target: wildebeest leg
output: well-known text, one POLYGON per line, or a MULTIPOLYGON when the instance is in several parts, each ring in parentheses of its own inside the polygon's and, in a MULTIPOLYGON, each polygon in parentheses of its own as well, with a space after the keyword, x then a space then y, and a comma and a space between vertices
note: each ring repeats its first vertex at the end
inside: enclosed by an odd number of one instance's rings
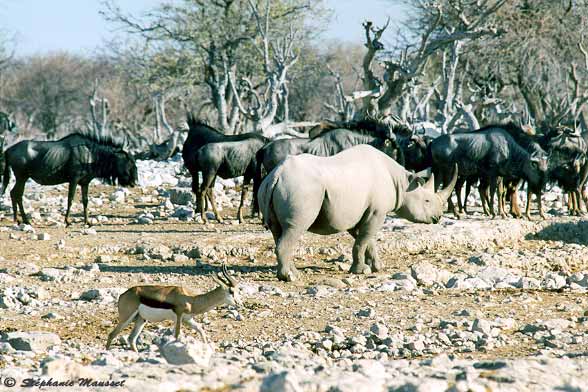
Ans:
POLYGON ((291 282, 298 278, 299 274, 293 262, 293 257, 295 249, 299 239, 303 233, 292 228, 285 228, 282 232, 276 244, 276 253, 278 265, 277 266, 277 275, 279 280, 291 282))
POLYGON ((239 223, 243 223, 244 222, 243 211, 244 201, 247 195, 249 182, 244 180, 242 187, 241 197, 240 204, 238 210, 238 217, 239 223))
POLYGON ((455 187, 455 192, 457 196, 458 209, 459 213, 463 213, 464 209, 461 196, 462 192, 462 188, 465 182, 465 177, 459 177, 457 181, 455 187))
POLYGON ((487 184, 485 180, 481 179, 478 186, 478 190, 480 197, 483 210, 483 213, 488 216, 489 215, 488 204, 487 184))
MULTIPOLYGON (((198 196, 199 211, 201 215, 202 220, 204 223, 208 223, 208 219, 206 215, 205 199, 209 190, 210 183, 213 181, 213 177, 207 176, 204 172, 202 173, 203 179, 199 189, 198 196)), ((210 195, 207 196, 210 198, 210 195)))
MULTIPOLYGON (((198 171, 194 171, 196 172, 191 172, 192 178, 192 191, 196 197, 196 213, 200 212, 203 207, 201 204, 200 195, 199 182, 199 178, 198 171)), ((195 214, 194 218, 196 218, 197 214, 195 214)))
POLYGON ((582 215, 581 210, 581 200, 579 192, 576 190, 574 190, 570 192, 570 194, 573 199, 573 211, 573 215, 579 216, 582 215))
POLYGON ((488 204, 490 213, 493 219, 496 215, 494 209, 494 197, 496 193, 497 179, 496 177, 493 177, 489 179, 489 189, 488 204))
POLYGON ((505 205, 505 200, 506 196, 504 180, 503 178, 499 178, 498 180, 497 178, 498 199, 498 204, 499 212, 502 218, 506 218, 505 205))
POLYGON ((68 194, 68 199, 66 212, 65 217, 65 221, 66 227, 70 226, 69 217, 70 212, 72 203, 75 196, 75 194, 77 186, 77 182, 73 181, 69 183, 68 194))
POLYGON ((212 185, 209 189, 209 197, 213 212, 216 218, 219 223, 223 223, 223 220, 217 209, 217 206, 213 187, 216 176, 213 180, 212 185))
POLYGON ((84 183, 86 184, 81 184, 82 195, 82 199, 84 214, 84 221, 85 225, 90 225, 88 218, 88 204, 89 200, 88 196, 89 188, 89 183, 84 183))
POLYGON ((530 188, 529 190, 529 186, 527 186, 527 200, 526 205, 525 216, 528 220, 532 220, 530 213, 530 209, 532 194, 530 188))
POLYGON ((522 216, 518 202, 518 193, 517 191, 520 185, 521 180, 516 181, 512 181, 508 182, 507 187, 507 191, 509 195, 511 208, 510 207, 510 212, 513 217, 517 218, 521 218, 522 216))
POLYGON ((546 217, 543 210, 542 200, 542 196, 541 191, 540 191, 536 193, 537 203, 540 217, 544 220, 546 219, 546 217))
POLYGON ((469 178, 466 182, 465 193, 463 201, 463 209, 464 213, 468 214, 467 207, 467 202, 469 195, 471 191, 472 184, 472 180, 469 180, 469 178))
POLYGON ((20 209, 20 213, 22 218, 23 223, 30 224, 30 222, 27 217, 24 208, 22 199, 23 197, 26 180, 21 179, 17 178, 15 184, 10 193, 11 195, 14 219, 17 224, 19 223, 18 216, 18 209, 20 209))
MULTIPOLYGON (((448 208, 449 212, 452 212, 456 218, 456 219, 460 219, 460 216, 458 211, 452 200, 451 195, 450 195, 448 199, 448 208)), ((452 171, 444 171, 443 174, 443 179, 442 183, 446 186, 450 183, 451 177, 450 178, 451 172, 452 171)), ((458 194, 456 189, 454 187, 454 191, 456 191, 456 194, 458 198, 458 205, 459 203, 459 199, 460 195, 458 194)), ((458 181, 460 181, 460 178, 458 178, 458 181)))

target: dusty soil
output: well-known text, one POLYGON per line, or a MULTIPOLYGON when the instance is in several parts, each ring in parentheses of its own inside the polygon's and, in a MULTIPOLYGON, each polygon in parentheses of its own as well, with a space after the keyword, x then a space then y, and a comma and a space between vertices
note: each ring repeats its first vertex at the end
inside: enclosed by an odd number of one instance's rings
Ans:
MULTIPOLYGON (((161 283, 187 286, 198 292, 211 288, 214 282, 207 276, 218 270, 219 260, 213 262, 206 257, 180 262, 142 259, 139 255, 128 254, 137 244, 164 245, 172 249, 188 249, 195 246, 206 247, 256 248, 255 259, 243 256, 227 256, 221 258, 238 276, 241 281, 269 283, 283 291, 287 295, 247 301, 240 321, 223 318, 223 312, 212 312, 207 330, 213 340, 272 339, 285 335, 294 335, 302 331, 321 331, 330 323, 351 330, 366 330, 372 320, 359 320, 353 315, 362 307, 371 306, 387 324, 410 327, 417 314, 424 320, 442 319, 461 309, 474 309, 480 318, 510 317, 523 324, 539 319, 580 317, 587 309, 588 299, 584 293, 539 291, 497 290, 476 293, 468 292, 433 291, 426 294, 411 295, 401 292, 338 292, 329 297, 309 299, 300 295, 307 287, 330 282, 331 278, 345 279, 347 286, 356 289, 375 284, 421 260, 447 268, 447 256, 467 258, 480 252, 451 244, 444 249, 421 249, 416 252, 399 249, 379 251, 387 266, 386 272, 364 276, 352 275, 340 270, 337 259, 341 255, 325 255, 323 249, 341 249, 349 255, 352 239, 346 234, 327 236, 306 234, 299 247, 316 250, 296 259, 296 265, 303 271, 300 282, 284 283, 276 279, 274 269, 273 241, 269 232, 260 225, 258 220, 249 218, 250 223, 239 225, 232 219, 236 216, 235 209, 222 211, 229 219, 227 223, 205 225, 193 222, 161 219, 150 225, 130 224, 140 213, 158 205, 134 203, 131 198, 129 202, 114 209, 109 206, 93 209, 92 213, 109 217, 113 221, 94 226, 97 235, 82 235, 81 214, 74 214, 74 224, 68 228, 34 222, 36 233, 49 233, 51 241, 30 240, 24 232, 16 239, 10 239, 11 230, 0 231, 0 256, 4 258, 1 268, 9 272, 17 272, 22 264, 30 262, 41 268, 48 267, 63 268, 94 263, 99 255, 112 255, 112 261, 101 263, 99 275, 90 279, 74 280, 61 283, 40 281, 37 276, 22 276, 18 284, 43 286, 58 305, 31 315, 23 315, 4 310, 0 323, 0 331, 41 329, 56 332, 63 339, 74 339, 87 344, 102 346, 116 318, 116 309, 98 309, 93 306, 74 306, 68 310, 60 306, 59 300, 70 301, 86 290, 104 287, 130 287, 138 284, 161 283), (51 311, 64 315, 65 320, 47 321, 40 317, 51 311), (264 309, 272 309, 271 317, 258 317, 264 309), (63 240, 65 249, 58 249, 57 244, 63 240)), ((562 246, 548 239, 531 238, 504 241, 486 250, 489 255, 506 247, 516 251, 543 249, 562 246)), ((532 354, 538 350, 536 346, 517 341, 514 345, 479 352, 456 355, 514 357, 532 354)), ((562 222, 577 222, 577 219, 565 217, 535 224, 539 227, 562 222)), ((571 260, 571 273, 588 269, 587 262, 577 263, 571 260)), ((0 223, 0 227, 10 229, 14 224, 7 215, 0 223)), ((385 232, 380 238, 382 243, 395 236, 395 232, 385 232)), ((108 192, 108 188, 95 187, 93 193, 108 192)), ((560 265, 552 265, 554 271, 560 269, 560 265)))

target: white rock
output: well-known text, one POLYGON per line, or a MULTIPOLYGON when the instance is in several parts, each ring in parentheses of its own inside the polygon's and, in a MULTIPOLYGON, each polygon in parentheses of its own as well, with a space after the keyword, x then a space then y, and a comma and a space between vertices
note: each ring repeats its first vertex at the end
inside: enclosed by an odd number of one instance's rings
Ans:
POLYGON ((211 345, 189 338, 184 338, 186 342, 172 341, 164 344, 159 348, 162 356, 166 359, 167 362, 174 365, 195 364, 204 367, 208 367, 214 351, 213 347, 211 345))
POLYGON ((263 379, 259 392, 302 392, 303 390, 299 383, 298 378, 293 371, 285 371, 275 374, 270 374, 263 379))
POLYGON ((42 352, 46 351, 49 347, 61 344, 61 341, 58 335, 48 332, 12 332, 5 334, 4 339, 6 341, 16 350, 27 351, 42 352))

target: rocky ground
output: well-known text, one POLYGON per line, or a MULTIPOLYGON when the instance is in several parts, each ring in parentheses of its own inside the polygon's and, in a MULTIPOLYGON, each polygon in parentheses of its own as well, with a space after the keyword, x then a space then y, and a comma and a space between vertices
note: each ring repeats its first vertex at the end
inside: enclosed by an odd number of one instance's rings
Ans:
POLYGON ((477 212, 459 221, 447 215, 439 225, 417 225, 390 216, 379 236, 379 250, 388 268, 382 273, 364 276, 349 275, 351 238, 345 234, 323 237, 309 234, 304 237, 295 263, 303 272, 301 281, 288 284, 275 280, 273 241, 256 219, 239 226, 235 220, 239 181, 219 181, 216 188, 227 222, 223 225, 194 223, 189 182, 180 172, 180 162, 140 163, 141 187, 128 190, 96 185, 91 188, 91 210, 94 226, 82 227, 79 202, 74 205, 74 225, 66 230, 61 223, 67 188, 28 185, 26 207, 33 217, 33 227, 13 225, 7 196, 0 207, 0 390, 12 383, 75 382, 49 390, 215 391, 588 391, 588 220, 564 216, 557 193, 546 195, 550 218, 545 222, 485 218, 477 212), (116 297, 130 286, 147 283, 181 284, 201 293, 215 286, 210 276, 225 262, 241 282, 246 304, 240 309, 221 307, 200 318, 213 345, 203 345, 195 332, 185 329, 180 343, 172 340, 169 324, 148 324, 139 343, 139 353, 131 352, 121 337, 109 352, 104 349, 106 336, 116 323, 116 297))

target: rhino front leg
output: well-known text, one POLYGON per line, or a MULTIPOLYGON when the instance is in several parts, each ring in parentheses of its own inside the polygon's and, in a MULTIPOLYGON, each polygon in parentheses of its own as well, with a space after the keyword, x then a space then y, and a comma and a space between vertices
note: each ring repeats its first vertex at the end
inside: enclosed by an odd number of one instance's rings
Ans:
POLYGON ((277 275, 279 280, 289 282, 297 280, 299 273, 292 260, 296 246, 301 235, 299 232, 287 229, 283 231, 277 242, 276 249, 276 254, 278 263, 277 270, 277 275))
POLYGON ((371 268, 372 272, 378 272, 383 270, 384 266, 382 262, 378 257, 376 243, 375 239, 371 239, 368 244, 366 251, 366 262, 371 268))
POLYGON ((368 274, 372 272, 371 267, 365 263, 366 258, 365 255, 367 247, 367 241, 362 238, 357 238, 354 244, 352 252, 353 262, 349 272, 356 274, 368 274))
POLYGON ((377 232, 381 227, 386 216, 370 215, 365 219, 365 223, 360 223, 359 227, 354 232, 350 231, 351 234, 355 237, 355 241, 352 252, 353 262, 349 272, 353 273, 362 274, 374 272, 382 268, 382 264, 378 263, 375 242, 375 237, 377 232), (371 264, 372 265, 367 265, 366 261, 371 264))

